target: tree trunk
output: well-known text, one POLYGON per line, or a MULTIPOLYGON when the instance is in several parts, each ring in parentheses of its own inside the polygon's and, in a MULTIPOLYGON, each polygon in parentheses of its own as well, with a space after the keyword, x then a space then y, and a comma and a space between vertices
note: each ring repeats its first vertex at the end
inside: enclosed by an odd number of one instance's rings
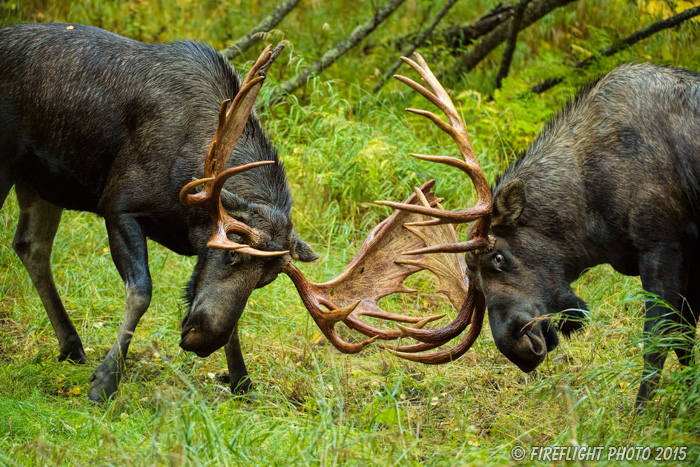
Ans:
MULTIPOLYGON (((472 69, 492 51, 510 36, 510 25, 514 18, 512 18, 508 21, 503 23, 487 35, 467 52, 461 55, 458 62, 456 71, 468 72, 472 69)), ((522 21, 518 30, 523 30, 557 8, 571 3, 576 0, 536 0, 528 5, 523 15, 522 21)))
POLYGON ((506 45, 498 72, 495 81, 495 89, 500 89, 502 81, 508 75, 517 42, 517 36, 519 32, 523 16, 525 9, 531 0, 521 0, 514 9, 513 16, 510 27, 510 36, 506 45))
POLYGON ((266 17, 257 24, 252 30, 228 47, 219 52, 229 60, 242 53, 259 41, 261 34, 268 32, 276 27, 299 2, 301 0, 285 0, 266 17))

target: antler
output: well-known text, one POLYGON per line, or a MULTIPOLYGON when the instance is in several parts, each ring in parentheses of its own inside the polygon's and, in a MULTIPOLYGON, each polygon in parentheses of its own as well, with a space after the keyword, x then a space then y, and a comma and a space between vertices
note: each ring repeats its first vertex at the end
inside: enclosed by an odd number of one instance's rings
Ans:
POLYGON ((403 57, 424 79, 431 91, 404 77, 396 77, 422 94, 446 113, 449 125, 428 111, 407 109, 430 119, 457 142, 464 160, 452 158, 411 154, 416 157, 457 167, 467 173, 477 188, 478 202, 473 208, 456 212, 445 211, 430 189, 434 184, 434 179, 422 185, 404 203, 378 202, 398 209, 370 233, 358 254, 340 276, 324 284, 316 284, 307 280, 291 261, 284 270, 293 281, 304 303, 322 332, 334 346, 344 353, 356 353, 377 339, 395 339, 409 335, 422 343, 388 350, 402 358, 429 364, 445 363, 460 357, 472 346, 481 331, 485 310, 484 296, 476 286, 469 287, 464 257, 456 253, 492 246, 488 236, 491 214, 491 191, 471 146, 466 128, 449 97, 420 55, 415 54, 419 64, 403 57), (402 283, 408 276, 423 269, 431 271, 438 279, 441 293, 445 294, 459 311, 454 321, 441 329, 425 330, 424 325, 445 315, 437 315, 423 318, 387 313, 377 306, 378 299, 393 293, 414 293, 402 283), (356 344, 347 343, 337 333, 334 326, 339 321, 368 336, 369 340, 356 344), (362 315, 413 324, 409 326, 398 325, 399 331, 378 328, 360 320, 362 315), (459 243, 452 224, 477 220, 471 241, 459 243), (458 344, 452 348, 428 354, 413 355, 443 345, 462 333, 471 322, 471 328, 458 344), (437 219, 426 220, 424 216, 431 216, 437 219), (410 260, 402 255, 412 255, 410 260))
MULTIPOLYGON (((410 112, 425 116, 435 123, 439 128, 449 134, 458 145, 463 160, 450 157, 431 156, 410 154, 415 157, 456 167, 467 173, 475 186, 478 199, 476 204, 471 208, 455 212, 450 212, 427 206, 407 206, 401 203, 378 202, 399 209, 431 216, 436 219, 411 224, 407 226, 428 245, 431 232, 420 231, 436 225, 477 221, 470 240, 466 242, 454 242, 403 252, 407 255, 424 255, 435 260, 431 264, 439 263, 434 257, 433 253, 460 253, 480 249, 491 248, 493 243, 488 236, 492 210, 491 190, 475 155, 465 126, 449 96, 431 71, 423 58, 416 52, 416 61, 402 57, 421 77, 427 85, 428 89, 409 79, 402 76, 395 77, 417 91, 444 112, 449 123, 445 122, 431 112, 423 110, 406 109, 410 112)), ((473 345, 482 328, 485 310, 485 300, 482 292, 473 286, 468 289, 467 297, 459 307, 460 311, 453 323, 441 329, 434 330, 412 329, 398 326, 405 334, 423 343, 388 350, 403 358, 430 364, 445 363, 460 357, 473 345), (413 353, 429 350, 444 344, 462 332, 470 322, 470 330, 455 347, 430 354, 413 355, 413 353)))
POLYGON ((408 108, 407 111, 427 117, 442 130, 451 136, 458 146, 463 160, 451 157, 414 154, 410 155, 423 160, 445 164, 461 169, 469 176, 475 186, 477 194, 477 202, 473 207, 459 211, 447 211, 430 207, 414 206, 387 201, 377 201, 377 203, 399 209, 431 216, 436 219, 416 223, 412 225, 431 225, 464 223, 477 221, 470 240, 466 242, 440 245, 405 252, 405 254, 444 253, 459 253, 491 247, 491 242, 488 237, 492 210, 491 190, 473 150, 465 125, 454 106, 449 96, 432 72, 420 54, 415 53, 416 62, 404 56, 400 58, 415 70, 426 84, 428 89, 408 78, 398 75, 394 77, 414 89, 444 112, 449 123, 444 121, 431 112, 424 110, 408 108))
POLYGON ((274 164, 276 161, 259 161, 224 170, 230 155, 243 132, 259 91, 266 77, 266 72, 285 46, 280 44, 273 49, 269 44, 264 50, 246 76, 232 103, 228 99, 223 102, 219 110, 218 125, 206 156, 204 167, 204 178, 186 184, 179 193, 180 202, 188 206, 197 206, 206 209, 214 221, 214 231, 206 246, 213 248, 233 250, 254 256, 277 256, 289 253, 289 251, 263 251, 229 240, 226 234, 234 233, 242 237, 253 246, 263 241, 264 234, 227 214, 220 202, 220 198, 224 183, 232 176, 260 166, 274 164), (201 192, 191 194, 192 189, 203 185, 201 192))
MULTIPOLYGON (((425 324, 443 317, 443 314, 426 317, 414 317, 385 312, 377 304, 378 299, 393 293, 411 293, 416 292, 402 284, 407 277, 425 268, 434 273, 440 284, 440 292, 446 295, 455 306, 459 307, 467 297, 467 286, 464 273, 465 267, 463 258, 458 255, 435 255, 406 258, 401 256, 403 251, 426 245, 424 238, 430 241, 456 241, 456 234, 450 225, 432 226, 425 237, 415 235, 414 228, 406 228, 404 224, 424 220, 423 216, 408 212, 395 211, 392 215, 377 226, 368 236, 357 255, 341 274, 329 282, 318 284, 308 281, 293 264, 289 263, 285 270, 296 286, 305 305, 321 330, 331 343, 344 353, 357 353, 376 339, 396 339, 422 328, 425 324), (338 321, 372 338, 359 344, 350 344, 341 339, 334 328, 338 321), (361 315, 412 324, 411 328, 402 325, 399 330, 386 330, 371 325, 362 320, 361 315)), ((432 180, 419 187, 404 203, 410 204, 423 203, 429 207, 438 206, 439 201, 429 189, 436 183, 432 180)))
MULTIPOLYGON (((295 284, 305 305, 321 330, 331 343, 344 353, 356 353, 377 339, 387 340, 410 336, 423 343, 388 350, 402 358, 430 364, 446 363, 460 357, 471 347, 479 333, 483 322, 483 296, 473 287, 469 287, 464 258, 457 254, 434 254, 405 258, 401 252, 408 248, 458 240, 452 225, 411 226, 405 224, 423 221, 425 216, 404 211, 395 211, 391 216, 377 226, 369 235, 355 258, 340 276, 324 284, 316 284, 307 280, 293 264, 289 263, 285 270, 295 284), (454 321, 445 327, 432 330, 424 330, 423 326, 444 316, 414 317, 385 312, 378 307, 377 300, 392 293, 415 293, 403 285, 405 278, 421 270, 430 270, 439 282, 439 292, 444 294, 459 312, 454 321), (340 321, 371 338, 359 344, 350 344, 341 339, 333 326, 340 321), (361 315, 414 324, 410 326, 398 325, 399 330, 387 330, 375 327, 361 320, 361 315), (453 348, 429 354, 413 355, 443 345, 463 332, 471 322, 472 326, 463 340, 453 348)), ((442 209, 430 188, 435 184, 432 179, 416 190, 404 203, 442 209)))

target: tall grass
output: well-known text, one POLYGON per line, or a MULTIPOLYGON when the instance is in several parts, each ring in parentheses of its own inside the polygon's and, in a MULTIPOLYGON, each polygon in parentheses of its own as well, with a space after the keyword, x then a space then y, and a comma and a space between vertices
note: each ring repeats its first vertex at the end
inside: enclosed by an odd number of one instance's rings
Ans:
MULTIPOLYGON (((255 388, 252 397, 233 397, 216 376, 226 370, 223 351, 201 360, 176 346, 183 306, 179 298, 194 262, 149 242, 154 288, 152 306, 137 329, 127 362, 127 373, 114 400, 96 407, 86 400, 90 372, 108 351, 121 321, 124 297, 123 286, 110 257, 103 221, 87 213, 65 212, 51 258, 59 291, 92 361, 83 366, 55 362, 58 350, 47 316, 11 245, 19 208, 12 193, 0 211, 0 465, 511 465, 510 448, 555 445, 689 447, 686 464, 700 466, 700 372, 697 365, 682 369, 670 354, 659 393, 646 412, 635 414, 632 409, 641 374, 644 295, 638 279, 619 275, 606 265, 592 269, 575 282, 574 289, 592 308, 586 328, 559 346, 535 374, 523 374, 496 350, 487 325, 473 350, 453 364, 435 367, 404 362, 372 346, 355 357, 340 354, 324 342, 285 276, 253 294, 240 324, 244 353, 255 388)), ((373 74, 395 54, 387 40, 417 26, 428 3, 412 0, 365 44, 372 52, 354 51, 299 92, 274 106, 266 105, 277 81, 285 79, 370 14, 366 3, 305 1, 275 34, 297 44, 262 93, 260 114, 286 165, 295 200, 293 216, 298 230, 322 256, 321 261, 301 266, 315 282, 334 277, 354 255, 367 232, 389 212, 370 203, 376 199, 404 199, 416 184, 437 177, 437 191, 452 209, 472 202, 473 192, 461 173, 406 157, 408 153, 455 154, 454 144, 426 121, 403 112, 403 107, 426 107, 421 98, 392 83, 378 95, 368 94, 373 74)), ((476 150, 490 181, 518 155, 579 84, 622 61, 651 59, 698 70, 697 24, 691 23, 657 35, 585 72, 570 74, 565 83, 539 97, 526 92, 530 85, 553 74, 568 72, 567 64, 609 43, 618 30, 623 36, 659 18, 654 2, 581 1, 555 13, 522 34, 510 77, 490 101, 498 52, 454 86, 453 98, 464 116, 476 150), (608 26, 610 17, 620 18, 614 28, 608 26)), ((259 1, 161 2, 157 1, 61 2, 9 1, 2 5, 2 24, 32 19, 93 23, 148 42, 195 37, 220 47, 245 31, 273 5, 259 1)), ((445 306, 434 293, 384 300, 388 308, 421 310, 445 306)), ((450 21, 468 21, 498 3, 490 1, 461 2, 450 21)), ((454 59, 436 48, 423 51, 436 68, 449 69, 454 59)))

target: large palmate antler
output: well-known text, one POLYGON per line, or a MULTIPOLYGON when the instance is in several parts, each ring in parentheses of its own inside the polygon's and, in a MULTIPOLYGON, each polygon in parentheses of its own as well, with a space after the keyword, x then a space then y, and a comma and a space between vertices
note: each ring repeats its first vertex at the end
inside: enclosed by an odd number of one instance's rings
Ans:
POLYGON ((273 49, 268 45, 248 73, 233 101, 225 100, 220 107, 218 125, 207 153, 204 168, 204 178, 189 183, 182 188, 179 196, 182 203, 188 206, 195 206, 207 209, 214 222, 214 231, 206 246, 212 248, 233 250, 254 256, 277 256, 289 253, 289 251, 262 251, 251 247, 261 242, 263 234, 259 231, 232 217, 226 212, 221 204, 220 198, 224 183, 234 175, 258 167, 275 163, 275 161, 259 161, 224 170, 230 155, 243 132, 259 91, 266 77, 266 72, 285 47, 281 44, 273 49), (234 233, 244 238, 248 244, 241 244, 228 239, 227 233, 234 233), (192 189, 204 185, 199 193, 191 194, 192 189))
POLYGON ((482 292, 473 284, 469 286, 464 258, 459 253, 493 247, 493 242, 488 236, 492 210, 490 189, 472 148, 466 128, 448 95, 419 54, 415 54, 418 63, 404 57, 404 61, 413 67, 428 85, 429 90, 402 75, 397 77, 439 107, 447 116, 449 124, 428 111, 412 109, 407 110, 427 117, 455 140, 464 159, 411 154, 416 157, 457 167, 467 173, 476 186, 478 201, 473 208, 455 212, 445 211, 430 190, 435 181, 427 182, 403 203, 379 202, 397 209, 390 217, 381 223, 370 233, 357 256, 340 276, 324 284, 315 284, 308 281, 291 262, 284 271, 291 277, 313 318, 330 342, 346 354, 358 352, 376 339, 393 339, 409 336, 421 342, 388 350, 402 358, 429 364, 441 364, 459 358, 473 345, 482 328, 485 311, 485 300, 482 292), (377 300, 392 293, 413 292, 402 284, 408 276, 422 269, 430 270, 438 279, 441 290, 460 311, 454 321, 445 327, 431 330, 422 329, 424 325, 443 316, 439 315, 423 318, 411 317, 384 312, 377 305, 377 300), (349 344, 339 337, 334 327, 339 321, 372 338, 359 344, 349 344), (399 331, 390 331, 374 327, 359 319, 362 315, 415 324, 408 326, 398 325, 399 331), (460 243, 451 224, 477 221, 469 241, 460 243), (470 329, 455 347, 427 354, 416 354, 445 344, 463 332, 471 324, 470 329))
MULTIPOLYGON (((455 242, 436 245, 403 252, 407 255, 426 255, 431 257, 436 253, 461 253, 469 251, 489 249, 493 247, 493 241, 488 235, 491 220, 492 208, 491 190, 473 150, 465 125, 454 106, 449 96, 420 55, 415 53, 416 62, 402 56, 402 60, 411 66, 421 77, 428 89, 402 75, 395 77, 418 92, 444 112, 448 120, 448 124, 431 112, 424 110, 406 109, 410 112, 425 116, 432 121, 442 130, 451 136, 457 144, 463 159, 448 157, 410 154, 424 160, 441 163, 459 168, 467 174, 475 185, 478 201, 472 208, 455 212, 451 212, 426 206, 415 206, 384 201, 379 203, 410 212, 423 214, 436 219, 411 224, 415 234, 425 239, 428 246, 426 233, 419 230, 434 225, 461 223, 476 221, 470 240, 466 242, 455 242)), ((459 357, 474 343, 482 328, 485 311, 485 300, 482 292, 473 283, 465 300, 461 305, 458 318, 448 327, 433 331, 400 327, 404 333, 424 343, 390 350, 402 358, 434 364, 446 362, 459 357), (463 330, 467 324, 460 322, 460 318, 469 316, 472 325, 459 344, 451 349, 428 354, 412 355, 412 353, 434 348, 448 340, 447 336, 455 336, 454 332, 445 331, 463 330)))
POLYGON ((398 209, 427 215, 436 218, 415 224, 416 225, 456 224, 477 221, 472 233, 471 239, 466 242, 433 246, 405 253, 409 254, 419 254, 441 252, 461 253, 493 247, 488 235, 491 219, 492 207, 491 190, 474 152, 465 125, 447 93, 432 72, 420 54, 415 53, 416 62, 404 56, 400 58, 412 67, 421 77, 428 89, 408 78, 396 74, 395 78, 411 87, 443 111, 448 120, 448 124, 430 111, 408 108, 407 111, 424 116, 432 121, 456 142, 463 158, 462 160, 452 157, 412 154, 411 156, 424 160, 445 164, 461 169, 469 176, 475 186, 477 194, 477 202, 473 207, 459 211, 447 211, 421 206, 414 206, 388 201, 378 201, 377 203, 398 209))
MULTIPOLYGON (((471 239, 466 242, 455 242, 426 247, 403 252, 407 255, 426 255, 431 257, 436 253, 461 253, 469 251, 493 248, 493 241, 488 235, 491 220, 492 208, 491 190, 473 150, 465 125, 455 108, 449 96, 431 71, 423 58, 416 52, 416 62, 402 56, 402 60, 411 66, 421 77, 429 89, 403 76, 395 77, 418 92, 444 112, 448 120, 448 124, 428 110, 406 109, 410 112, 425 116, 435 123, 440 129, 449 134, 458 145, 463 160, 449 157, 410 154, 420 159, 441 163, 459 168, 466 173, 474 183, 478 199, 476 205, 471 208, 455 212, 451 212, 426 206, 415 206, 384 201, 379 203, 410 212, 423 214, 436 219, 411 224, 415 234, 428 241, 427 232, 420 232, 420 229, 443 224, 463 223, 476 221, 471 239)), ((485 300, 482 292, 473 283, 465 300, 461 305, 458 318, 449 326, 440 330, 431 330, 413 329, 400 327, 404 333, 424 343, 395 349, 392 352, 403 358, 434 364, 446 362, 459 357, 474 343, 482 328, 485 310, 485 300), (460 317, 471 320, 471 328, 459 344, 451 349, 430 354, 412 355, 412 353, 436 347, 455 336, 454 331, 460 328, 460 332, 466 327, 466 323, 460 321, 460 317)))
MULTIPOLYGON (((423 221, 422 215, 396 210, 392 215, 377 226, 369 235, 355 258, 337 278, 323 284, 309 282, 293 264, 289 263, 285 270, 296 286, 305 305, 321 330, 331 343, 344 353, 357 353, 376 339, 396 339, 421 328, 426 324, 445 315, 437 315, 423 318, 406 316, 385 312, 376 304, 379 299, 393 293, 410 293, 415 291, 407 288, 403 283, 407 277, 423 269, 429 269, 437 278, 441 291, 458 309, 468 296, 464 260, 460 255, 443 254, 406 257, 401 252, 425 246, 425 241, 413 232, 416 228, 407 229, 403 224, 423 221), (341 339, 334 327, 338 321, 372 338, 359 344, 350 344, 341 339), (361 315, 414 324, 410 327, 402 327, 398 330, 387 330, 375 327, 361 320, 361 315)), ((439 201, 430 190, 435 181, 428 181, 404 202, 411 205, 439 206, 439 201)), ((448 225, 420 227, 431 231, 424 233, 433 241, 454 242, 457 238, 453 228, 448 225)), ((461 333, 464 327, 460 329, 450 329, 442 336, 440 345, 461 333)), ((469 323, 469 317, 460 316, 465 326, 469 323)), ((397 349, 407 351, 412 349, 397 349)))

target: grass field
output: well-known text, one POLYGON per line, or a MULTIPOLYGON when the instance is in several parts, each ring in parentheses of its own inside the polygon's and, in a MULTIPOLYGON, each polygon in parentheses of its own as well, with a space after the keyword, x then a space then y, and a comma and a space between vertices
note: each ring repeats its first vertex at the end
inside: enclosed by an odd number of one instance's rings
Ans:
MULTIPOLYGON (((528 461, 533 446, 602 446, 602 460, 595 465, 700 465, 700 368, 680 368, 674 355, 669 356, 658 395, 643 414, 632 411, 642 367, 643 294, 638 278, 621 276, 605 265, 586 272, 573 287, 592 309, 586 329, 561 343, 534 374, 524 374, 496 350, 487 325, 473 349, 455 363, 435 367, 402 361, 373 345, 358 355, 342 355, 326 343, 300 301, 290 280, 283 276, 252 295, 240 324, 244 355, 255 386, 252 397, 234 397, 216 376, 227 370, 222 350, 203 360, 179 349, 179 324, 185 312, 180 296, 195 262, 149 242, 154 289, 152 305, 138 327, 127 361, 127 373, 114 399, 101 407, 87 402, 88 378, 113 342, 123 314, 124 286, 111 260, 103 221, 94 215, 66 211, 55 242, 52 262, 59 291, 92 361, 85 366, 57 362, 58 348, 49 320, 11 244, 19 209, 12 192, 0 211, 0 465, 530 465, 555 465, 556 461, 528 461), (648 461, 607 462, 610 447, 650 447, 648 461), (667 448, 684 448, 685 459, 662 460, 667 448), (527 448, 526 461, 514 462, 510 451, 518 445, 527 448)), ((375 199, 403 200, 421 181, 437 177, 437 194, 446 197, 448 209, 467 205, 474 195, 464 179, 448 169, 408 159, 407 152, 452 154, 452 143, 424 121, 404 114, 402 107, 426 107, 420 99, 393 83, 377 96, 368 93, 376 68, 395 52, 384 47, 366 57, 358 50, 311 82, 304 91, 271 108, 264 104, 276 82, 289 78, 298 64, 313 57, 367 16, 361 7, 310 1, 279 28, 297 46, 261 98, 263 123, 282 155, 295 199, 294 218, 298 230, 322 257, 317 262, 300 266, 308 278, 320 283, 338 274, 355 254, 368 231, 389 212, 370 204, 375 199), (316 30, 329 21, 330 36, 307 34, 295 41, 294 30, 306 21, 316 30), (344 6, 352 11, 352 21, 338 21, 344 6)), ((699 26, 693 22, 657 35, 587 71, 570 75, 564 84, 539 97, 524 92, 530 84, 567 69, 565 64, 604 45, 618 33, 627 34, 668 14, 664 2, 588 1, 580 0, 525 31, 511 74, 503 89, 490 98, 499 53, 459 80, 453 98, 463 113, 489 181, 515 158, 580 83, 627 60, 654 60, 700 71, 699 26), (609 17, 621 18, 615 30, 605 25, 609 17)), ((111 30, 147 41, 192 38, 223 46, 228 34, 236 38, 255 22, 249 18, 232 27, 235 11, 260 15, 270 8, 261 2, 180 2, 172 9, 157 1, 83 2, 6 2, 3 23, 43 20, 99 21, 111 30), (163 23, 171 26, 161 36, 153 37, 163 23)), ((417 296, 387 298, 382 303, 390 310, 449 311, 443 298, 427 290, 417 296)), ((407 10, 377 31, 383 39, 416 24, 407 13, 421 10, 427 2, 412 1, 407 10)), ((497 1, 461 2, 453 15, 463 21, 477 18, 497 1)), ((432 48, 425 54, 433 63, 453 60, 432 48)), ((430 285, 424 274, 412 282, 421 287, 430 285)), ((557 464, 594 465, 589 460, 557 464)))

